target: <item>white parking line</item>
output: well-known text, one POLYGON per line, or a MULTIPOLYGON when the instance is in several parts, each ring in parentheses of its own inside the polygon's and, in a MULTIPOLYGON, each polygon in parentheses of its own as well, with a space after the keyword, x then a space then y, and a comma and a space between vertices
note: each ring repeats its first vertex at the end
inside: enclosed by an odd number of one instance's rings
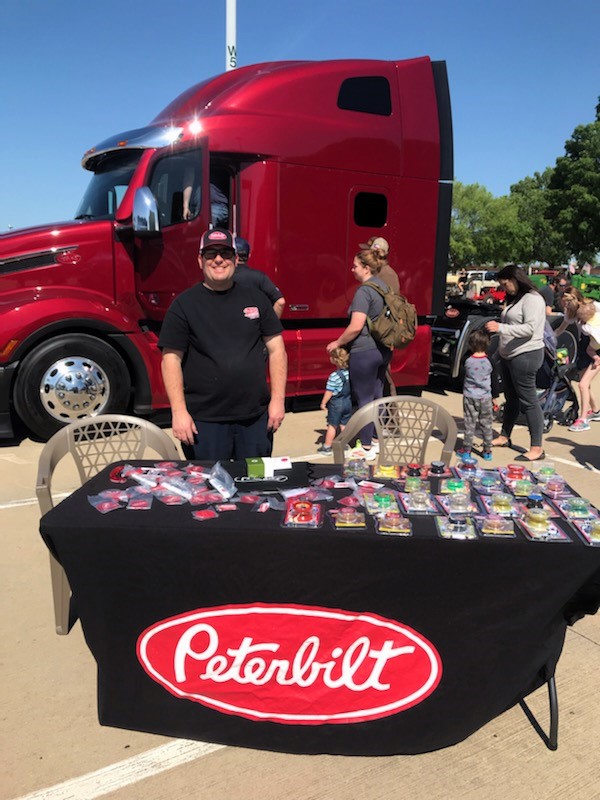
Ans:
POLYGON ((91 800, 116 791, 124 787, 161 773, 210 754, 226 746, 183 740, 176 740, 167 744, 87 774, 15 799, 16 800, 91 800))

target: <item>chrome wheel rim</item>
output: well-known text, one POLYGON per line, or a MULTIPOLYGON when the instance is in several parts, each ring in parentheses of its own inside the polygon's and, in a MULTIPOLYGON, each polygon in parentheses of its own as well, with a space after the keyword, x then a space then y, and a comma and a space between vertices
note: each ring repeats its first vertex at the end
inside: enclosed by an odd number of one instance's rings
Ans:
POLYGON ((53 363, 44 374, 40 387, 40 399, 45 410, 53 418, 63 422, 69 422, 87 416, 99 414, 106 408, 110 395, 110 382, 104 370, 93 360, 77 356, 61 358, 53 363))

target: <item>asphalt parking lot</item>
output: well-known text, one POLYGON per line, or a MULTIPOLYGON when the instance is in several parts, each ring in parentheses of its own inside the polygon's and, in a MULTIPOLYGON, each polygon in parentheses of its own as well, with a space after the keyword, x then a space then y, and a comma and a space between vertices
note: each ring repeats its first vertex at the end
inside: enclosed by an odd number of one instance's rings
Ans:
MULTIPOLYGON (((121 800, 189 798, 212 800, 222 797, 272 800, 344 800, 381 799, 408 796, 423 800, 558 799, 592 800, 600 797, 600 693, 600 617, 585 617, 568 631, 557 674, 560 715, 558 751, 548 751, 518 708, 513 708, 458 745, 429 754, 377 758, 287 755, 170 739, 154 735, 101 727, 97 723, 95 666, 78 622, 66 638, 54 634, 47 552, 38 532, 39 516, 34 487, 41 444, 25 439, 0 445, 0 507, 2 539, 2 628, 0 656, 2 667, 2 749, 6 766, 0 800, 90 800, 99 796, 121 800)), ((593 423, 591 431, 577 434, 556 425, 545 438, 546 455, 581 495, 600 503, 600 423, 593 423)), ((288 414, 276 439, 275 454, 322 463, 331 459, 315 452, 326 427, 323 411, 288 414)), ((457 393, 426 393, 461 421, 461 398, 457 393)), ((56 475, 56 491, 68 493, 78 484, 67 467, 56 475)), ((542 689, 531 698, 531 706, 544 722, 547 718, 547 697, 542 689)), ((493 467, 508 464, 516 451, 495 449, 493 467)), ((516 449, 526 449, 526 429, 517 428, 513 441, 516 449)))

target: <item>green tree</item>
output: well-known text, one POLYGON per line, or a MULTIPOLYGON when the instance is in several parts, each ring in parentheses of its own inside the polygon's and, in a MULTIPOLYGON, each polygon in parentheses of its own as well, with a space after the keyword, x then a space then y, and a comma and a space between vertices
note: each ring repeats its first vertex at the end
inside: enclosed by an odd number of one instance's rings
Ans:
POLYGON ((462 184, 458 181, 454 186, 450 244, 450 260, 453 268, 461 268, 473 264, 497 264, 512 260, 518 260, 520 256, 528 247, 529 228, 519 219, 519 209, 517 203, 507 195, 496 199, 487 189, 478 184, 462 184))
POLYGON ((548 167, 543 173, 535 172, 533 176, 528 176, 510 187, 510 197, 517 206, 519 219, 527 231, 523 249, 518 255, 518 260, 523 263, 530 263, 537 260, 546 262, 550 265, 563 263, 571 255, 571 250, 563 235, 547 217, 549 202, 549 185, 554 172, 553 168, 548 167))
POLYGON ((451 221, 450 242, 450 262, 453 268, 461 268, 471 264, 482 263, 480 256, 485 238, 489 215, 488 209, 493 201, 493 197, 489 191, 479 184, 463 184, 455 181, 453 192, 453 205, 451 221))
POLYGON ((565 155, 558 158, 549 185, 549 203, 546 215, 568 242, 571 251, 581 261, 592 261, 600 250, 600 97, 594 122, 576 127, 571 138, 565 144, 565 155))

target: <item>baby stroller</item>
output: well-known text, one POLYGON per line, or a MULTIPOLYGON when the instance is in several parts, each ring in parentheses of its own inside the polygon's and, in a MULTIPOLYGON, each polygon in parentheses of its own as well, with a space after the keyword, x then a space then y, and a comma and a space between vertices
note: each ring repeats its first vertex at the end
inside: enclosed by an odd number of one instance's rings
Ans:
MULTIPOLYGON (((543 433, 549 433, 555 421, 559 424, 568 426, 578 418, 579 406, 577 396, 572 385, 572 381, 577 375, 576 361, 577 357, 578 344, 573 334, 568 330, 559 335, 554 347, 548 342, 546 346, 544 362, 537 375, 536 381, 538 389, 538 393, 544 417, 543 433)), ((503 422, 504 402, 500 405, 494 403, 494 417, 497 422, 503 422)), ((525 414, 520 414, 517 420, 517 424, 526 425, 525 414)))

